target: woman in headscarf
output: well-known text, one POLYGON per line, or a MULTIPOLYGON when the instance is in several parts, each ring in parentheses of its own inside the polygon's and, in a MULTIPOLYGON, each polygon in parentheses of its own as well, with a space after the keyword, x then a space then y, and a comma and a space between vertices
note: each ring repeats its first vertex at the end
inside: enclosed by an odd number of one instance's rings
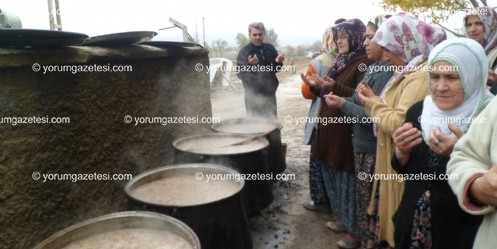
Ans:
POLYGON ((394 74, 384 88, 379 96, 375 95, 367 85, 361 84, 358 94, 365 107, 366 113, 371 117, 375 117, 377 121, 374 126, 374 130, 377 135, 377 143, 375 173, 372 196, 368 212, 372 215, 371 224, 371 240, 372 247, 394 247, 394 229, 392 218, 400 202, 404 188, 404 182, 381 178, 395 173, 390 164, 394 148, 392 137, 393 132, 402 125, 407 111, 413 104, 423 99, 428 95, 428 89, 429 75, 426 66, 426 60, 432 48, 447 38, 443 30, 405 14, 395 14, 380 26, 372 41, 385 49, 384 55, 389 62, 396 67, 394 74))
MULTIPOLYGON (((321 106, 321 99, 314 94, 312 92, 306 78, 316 74, 320 77, 325 77, 328 73, 330 69, 334 64, 336 60, 337 52, 338 52, 333 40, 333 36, 332 27, 328 27, 323 34, 322 49, 322 54, 312 60, 305 75, 301 74, 303 82, 301 87, 301 91, 304 98, 308 99, 312 99, 312 101, 308 116, 310 121, 318 116, 321 106)), ((311 200, 304 203, 304 207, 309 210, 315 211, 330 212, 330 207, 328 197, 325 187, 322 172, 321 165, 311 154, 309 164, 309 187, 311 200)), ((317 129, 317 122, 307 122, 304 129, 304 144, 311 145, 317 129)))
MULTIPOLYGON (((324 181, 332 209, 339 221, 335 223, 336 227, 329 227, 336 231, 346 231, 347 235, 336 243, 340 248, 356 248, 361 243, 356 239, 358 235, 355 195, 355 181, 353 147, 351 138, 352 132, 352 122, 333 122, 338 118, 344 118, 343 114, 339 108, 331 108, 323 104, 319 114, 321 121, 318 125, 317 135, 311 150, 312 155, 319 160, 322 166, 324 181)), ((348 97, 353 94, 358 83, 363 79, 365 70, 360 70, 362 65, 366 67, 373 62, 367 58, 363 45, 363 35, 366 29, 365 25, 358 19, 350 19, 336 25, 333 31, 334 41, 338 48, 338 57, 328 76, 323 79, 315 75, 308 80, 314 90, 322 98, 331 92, 335 95, 342 97, 348 97)))
POLYGON ((493 94, 497 94, 497 75, 494 71, 497 70, 497 12, 492 8, 485 6, 481 6, 467 12, 463 19, 464 23, 464 26, 467 37, 476 41, 482 45, 487 56, 489 67, 493 70, 490 70, 487 84, 490 87, 493 94))
POLYGON ((394 132, 393 137, 396 146, 394 155, 392 159, 392 165, 397 172, 405 176, 418 176, 422 179, 406 181, 404 195, 394 218, 395 228, 395 248, 466 249, 471 249, 476 233, 481 221, 481 216, 473 216, 464 212, 458 205, 457 199, 448 184, 448 177, 453 177, 446 174, 446 167, 455 144, 468 129, 473 119, 483 110, 493 97, 486 87, 488 72, 488 64, 484 49, 476 41, 466 38, 455 38, 443 42, 434 48, 429 57, 430 81, 430 95, 410 108, 407 113, 404 125, 394 132))
MULTIPOLYGON (((373 132, 373 122, 369 122, 369 117, 365 111, 364 106, 360 101, 356 92, 353 96, 344 98, 336 95, 330 94, 325 98, 326 104, 331 108, 339 108, 346 117, 357 119, 357 122, 353 124, 353 135, 352 139, 354 151, 354 168, 356 174, 366 174, 370 175, 374 174, 374 167, 376 151, 376 138, 373 132)), ((383 49, 375 43, 371 42, 380 24, 386 21, 391 15, 379 15, 368 22, 364 36, 364 46, 368 59, 375 61, 375 63, 369 66, 364 76, 363 82, 371 88, 375 94, 379 94, 388 80, 392 75, 393 71, 380 70, 390 65, 388 61, 383 61, 383 49)), ((372 183, 368 180, 359 180, 356 180, 356 207, 358 231, 358 238, 361 242, 361 248, 366 249, 367 245, 369 222, 367 211, 371 197, 372 183)), ((328 227, 338 227, 336 224, 328 223, 328 227)))

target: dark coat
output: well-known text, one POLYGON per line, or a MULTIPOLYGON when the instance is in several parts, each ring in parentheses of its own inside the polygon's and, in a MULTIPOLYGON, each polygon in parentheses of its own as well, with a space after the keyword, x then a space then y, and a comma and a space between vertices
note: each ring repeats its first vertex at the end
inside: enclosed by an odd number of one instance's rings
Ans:
POLYGON ((272 44, 264 43, 260 46, 256 46, 250 43, 239 51, 237 58, 237 77, 241 80, 246 92, 250 92, 257 95, 266 96, 274 96, 279 84, 276 73, 281 70, 283 63, 276 63, 276 58, 279 54, 272 44), (259 61, 258 65, 248 65, 248 57, 251 55, 256 55, 259 61))
MULTIPOLYGON (((443 249, 447 248, 456 249, 471 249, 478 229, 482 219, 482 216, 471 215, 463 211, 460 207, 456 198, 449 185, 447 180, 430 179, 428 180, 407 180, 401 202, 393 218, 395 229, 394 235, 395 243, 395 247, 400 249, 409 248, 411 240, 411 233, 416 205, 421 197, 426 191, 430 190, 431 216, 432 244, 432 249, 443 249)), ((413 177, 422 173, 427 177, 431 178, 446 173, 446 168, 449 158, 437 155, 429 149, 428 145, 424 141, 411 151, 409 160, 405 166, 401 166, 394 154, 392 160, 392 167, 400 174, 413 177)), ((411 122, 415 128, 421 131, 421 125, 418 120, 421 115, 423 107, 423 100, 413 105, 407 112, 405 122, 411 122)))
MULTIPOLYGON (((339 119, 349 119, 344 116, 340 109, 333 108, 329 108, 323 99, 321 109, 319 116, 322 120, 319 122, 315 140, 311 148, 311 153, 313 157, 325 163, 330 167, 336 170, 350 172, 354 172, 354 161, 352 139, 352 121, 339 119)), ((365 71, 359 70, 359 65, 364 63, 367 67, 374 62, 368 59, 365 53, 361 53, 351 58, 348 64, 339 72, 335 79, 335 84, 331 90, 336 95, 343 97, 347 97, 352 96, 358 83, 363 79, 365 71)))

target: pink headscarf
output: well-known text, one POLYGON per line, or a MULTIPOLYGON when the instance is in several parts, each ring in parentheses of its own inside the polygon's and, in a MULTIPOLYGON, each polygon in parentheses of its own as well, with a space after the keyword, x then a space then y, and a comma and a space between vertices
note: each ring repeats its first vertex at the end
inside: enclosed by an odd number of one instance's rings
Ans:
POLYGON ((427 23, 403 13, 394 15, 385 22, 381 24, 372 41, 385 48, 396 55, 402 60, 407 63, 419 55, 423 55, 423 59, 428 58, 429 53, 437 44, 446 39, 446 32, 441 28, 427 23))

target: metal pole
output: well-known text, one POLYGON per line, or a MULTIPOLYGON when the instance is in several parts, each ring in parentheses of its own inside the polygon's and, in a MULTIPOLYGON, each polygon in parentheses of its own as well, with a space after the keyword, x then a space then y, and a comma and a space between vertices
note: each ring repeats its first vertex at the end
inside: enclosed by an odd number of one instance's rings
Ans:
POLYGON ((50 26, 50 30, 55 30, 55 26, 53 14, 53 7, 52 0, 48 0, 48 4, 49 18, 50 26))
POLYGON ((57 23, 57 28, 60 32, 62 29, 61 14, 60 9, 59 0, 55 0, 55 7, 56 13, 55 11, 57 23))

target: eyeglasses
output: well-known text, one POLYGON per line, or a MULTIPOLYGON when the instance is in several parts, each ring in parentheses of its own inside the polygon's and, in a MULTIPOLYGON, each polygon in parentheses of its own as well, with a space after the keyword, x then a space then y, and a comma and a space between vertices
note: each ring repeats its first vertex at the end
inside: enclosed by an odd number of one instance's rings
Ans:
POLYGON ((364 34, 363 37, 363 39, 367 39, 372 40, 374 36, 374 34, 364 34))

